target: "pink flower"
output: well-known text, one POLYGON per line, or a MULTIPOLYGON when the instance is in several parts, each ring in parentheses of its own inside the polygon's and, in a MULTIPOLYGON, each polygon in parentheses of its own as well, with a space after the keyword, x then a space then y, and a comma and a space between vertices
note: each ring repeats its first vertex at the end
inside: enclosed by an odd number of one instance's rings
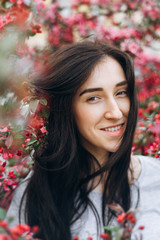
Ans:
POLYGON ((0 132, 4 132, 2 133, 8 132, 8 127, 4 127, 6 128, 0 128, 0 132))
POLYGON ((46 17, 44 17, 52 22, 54 22, 55 21, 58 10, 58 3, 53 3, 50 7, 46 14, 46 17))
POLYGON ((15 175, 13 170, 9 171, 8 175, 12 178, 16 178, 16 175, 15 175))
POLYGON ((124 51, 128 51, 132 53, 133 55, 138 56, 139 56, 139 54, 142 50, 138 44, 134 41, 126 39, 121 43, 121 49, 124 51))
POLYGON ((40 129, 42 133, 46 133, 48 131, 43 127, 41 128, 40 129))

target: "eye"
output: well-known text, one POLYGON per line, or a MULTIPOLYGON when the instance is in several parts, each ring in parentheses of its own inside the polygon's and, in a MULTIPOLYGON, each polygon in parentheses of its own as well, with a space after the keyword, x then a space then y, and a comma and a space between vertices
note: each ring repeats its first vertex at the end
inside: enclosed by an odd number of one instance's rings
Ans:
POLYGON ((88 97, 87 102, 94 102, 100 99, 99 98, 99 97, 94 96, 89 98, 88 97))
POLYGON ((122 90, 121 92, 120 90, 117 94, 117 95, 122 96, 126 96, 127 94, 127 90, 122 90))

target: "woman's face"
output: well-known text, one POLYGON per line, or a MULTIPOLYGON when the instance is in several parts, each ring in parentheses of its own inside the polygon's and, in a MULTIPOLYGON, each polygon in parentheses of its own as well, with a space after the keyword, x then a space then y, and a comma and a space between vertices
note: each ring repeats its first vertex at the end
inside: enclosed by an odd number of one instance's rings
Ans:
POLYGON ((108 57, 103 59, 100 63, 98 63, 88 79, 86 81, 78 90, 75 95, 73 101, 73 111, 77 127, 80 134, 80 138, 82 145, 102 163, 107 156, 109 152, 115 152, 119 146, 123 136, 126 127, 130 105, 130 101, 127 92, 127 83, 125 75, 122 68, 118 62, 110 57, 108 57))

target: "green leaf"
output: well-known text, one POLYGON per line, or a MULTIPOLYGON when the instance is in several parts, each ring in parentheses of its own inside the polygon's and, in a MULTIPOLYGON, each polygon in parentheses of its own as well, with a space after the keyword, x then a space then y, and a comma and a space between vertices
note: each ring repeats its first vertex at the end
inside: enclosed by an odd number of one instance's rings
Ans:
POLYGON ((116 231, 121 227, 117 226, 114 227, 110 226, 104 226, 104 229, 108 231, 116 231))
POLYGON ((121 237, 118 233, 116 235, 115 233, 116 240, 121 240, 122 239, 122 235, 121 237))
POLYGON ((0 220, 3 220, 6 216, 6 211, 2 208, 0 208, 0 220))
POLYGON ((35 113, 39 103, 39 100, 34 100, 30 102, 29 105, 30 108, 33 113, 35 113))
POLYGON ((24 135, 20 134, 21 133, 16 133, 15 136, 16 139, 24 139, 24 135))
POLYGON ((9 8, 14 5, 9 1, 6 1, 2 3, 2 6, 5 8, 9 8))
POLYGON ((159 102, 159 96, 157 95, 154 96, 155 101, 159 102))
POLYGON ((25 151, 28 153, 30 153, 31 149, 30 146, 26 146, 28 147, 25 147, 25 151))
POLYGON ((32 140, 27 143, 27 147, 28 146, 32 145, 37 142, 36 138, 35 140, 32 140))
POLYGON ((144 146, 147 142, 147 139, 144 137, 142 141, 142 143, 144 146))
POLYGON ((29 165, 33 165, 34 161, 29 161, 25 163, 27 164, 25 165, 31 166, 29 165))
POLYGON ((43 98, 44 99, 40 99, 39 101, 42 105, 47 106, 47 100, 43 98))
POLYGON ((46 118, 47 120, 50 114, 50 110, 45 108, 44 110, 43 108, 42 115, 42 116, 46 118))
POLYGON ((11 135, 9 136, 8 136, 5 142, 5 146, 6 145, 8 149, 12 146, 13 140, 13 136, 11 135))
POLYGON ((7 132, 1 132, 0 130, 0 134, 4 136, 8 137, 9 133, 7 132))
POLYGON ((33 37, 37 34, 35 33, 29 32, 29 36, 31 37, 33 37))
POLYGON ((3 227, 0 227, 0 234, 3 233, 5 233, 5 231, 3 227))
POLYGON ((9 159, 9 166, 14 166, 17 161, 15 158, 11 158, 13 159, 9 159))

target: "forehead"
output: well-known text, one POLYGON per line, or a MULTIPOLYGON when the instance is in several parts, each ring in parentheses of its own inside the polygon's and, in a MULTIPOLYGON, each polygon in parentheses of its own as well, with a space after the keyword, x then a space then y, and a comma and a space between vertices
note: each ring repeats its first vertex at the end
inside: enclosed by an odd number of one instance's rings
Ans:
POLYGON ((100 61, 95 67, 88 78, 79 89, 80 91, 86 88, 95 87, 95 88, 102 87, 102 88, 113 87, 118 83, 126 80, 125 74, 119 62, 114 59, 110 57, 106 57, 100 61))

